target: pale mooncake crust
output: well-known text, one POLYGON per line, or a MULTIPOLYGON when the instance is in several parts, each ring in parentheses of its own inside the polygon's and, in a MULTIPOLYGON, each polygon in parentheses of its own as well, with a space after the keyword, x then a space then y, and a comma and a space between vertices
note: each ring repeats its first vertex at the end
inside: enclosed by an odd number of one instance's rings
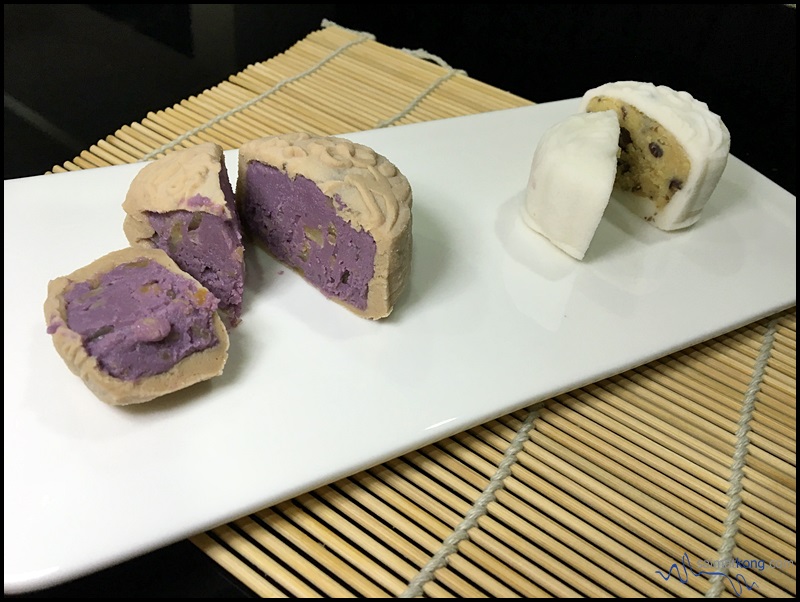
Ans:
POLYGON ((262 138, 247 142, 239 150, 239 169, 236 191, 239 206, 247 193, 246 174, 248 163, 255 161, 274 167, 293 179, 302 176, 312 181, 330 199, 338 197, 341 201, 333 204, 337 215, 354 228, 369 233, 376 243, 374 274, 369 286, 366 309, 361 310, 342 303, 346 307, 358 315, 370 319, 384 318, 391 313, 410 276, 412 249, 412 190, 408 180, 392 162, 369 147, 338 137, 324 137, 298 132, 262 138))
POLYGON ((616 161, 620 128, 614 111, 582 113, 571 116, 549 128, 540 139, 534 154, 522 216, 527 225, 550 240, 554 245, 578 260, 583 259, 609 202, 616 172, 616 161))
POLYGON ((718 183, 726 166, 730 148, 730 133, 720 117, 709 109, 708 105, 684 91, 677 91, 669 87, 646 82, 620 81, 605 84, 587 91, 581 99, 579 109, 585 111, 593 99, 604 97, 614 99, 633 107, 668 131, 682 147, 690 162, 689 174, 687 179, 664 206, 648 198, 615 188, 614 195, 634 212, 662 230, 674 230, 687 227, 695 223, 718 183))
POLYGON ((212 378, 222 374, 228 356, 229 336, 224 323, 215 311, 213 319, 214 330, 219 342, 214 346, 188 356, 177 363, 167 372, 130 381, 115 378, 100 368, 96 359, 87 353, 80 335, 67 326, 67 312, 64 297, 66 291, 75 283, 86 281, 105 273, 120 265, 137 261, 144 258, 158 263, 170 271, 197 284, 198 289, 208 291, 188 274, 184 272, 160 249, 131 248, 114 251, 69 274, 50 281, 48 285, 48 295, 44 305, 45 320, 51 332, 54 346, 70 370, 84 381, 87 387, 102 401, 110 405, 119 406, 143 403, 212 378))
POLYGON ((136 243, 152 238, 154 231, 145 215, 146 212, 164 213, 177 210, 190 211, 201 211, 229 219, 233 218, 220 185, 220 174, 224 159, 223 149, 217 144, 210 142, 174 151, 145 165, 133 179, 122 206, 126 213, 124 229, 130 243, 136 243), (206 199, 202 203, 192 202, 198 198, 206 199))

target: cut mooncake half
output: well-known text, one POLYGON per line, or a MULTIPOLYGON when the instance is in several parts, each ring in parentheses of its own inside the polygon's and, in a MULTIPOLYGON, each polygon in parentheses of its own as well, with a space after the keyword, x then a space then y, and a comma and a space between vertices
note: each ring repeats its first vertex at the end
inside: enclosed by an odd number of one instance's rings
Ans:
POLYGON ((132 245, 162 249, 183 269, 207 287, 219 301, 221 315, 230 326, 236 326, 241 320, 245 270, 241 223, 236 210, 234 194, 226 168, 222 147, 214 143, 206 143, 175 151, 145 166, 133 179, 123 204, 126 215, 123 226, 126 237, 132 245))
POLYGON ((406 177, 388 159, 365 146, 337 137, 319 137, 302 132, 251 140, 240 148, 236 194, 239 211, 245 230, 278 260, 302 275, 310 285, 363 318, 380 319, 389 315, 409 280, 412 254, 412 190, 406 177))
POLYGON ((102 401, 114 406, 142 403, 222 374, 227 359, 229 344, 228 332, 217 311, 218 300, 193 277, 182 270, 162 250, 131 247, 112 252, 70 274, 50 281, 44 308, 47 330, 57 351, 72 372, 80 377, 94 394, 102 401))
POLYGON ((578 260, 583 259, 609 202, 615 179, 620 128, 614 111, 580 113, 569 117, 549 128, 540 139, 533 157, 522 216, 527 225, 550 240, 554 245, 578 260))
POLYGON ((587 91, 580 102, 580 111, 615 111, 620 125, 620 153, 614 190, 614 196, 635 213, 662 230, 674 230, 687 227, 695 223, 716 187, 726 166, 730 147, 730 134, 722 119, 710 110, 707 104, 696 99, 689 93, 645 82, 622 81, 605 84, 587 91))

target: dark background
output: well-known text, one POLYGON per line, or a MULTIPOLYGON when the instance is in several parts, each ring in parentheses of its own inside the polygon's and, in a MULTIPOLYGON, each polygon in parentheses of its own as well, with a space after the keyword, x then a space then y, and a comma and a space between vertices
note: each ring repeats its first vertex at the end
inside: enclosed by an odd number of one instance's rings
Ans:
MULTIPOLYGON (((474 78, 536 102, 578 97, 591 87, 617 80, 649 81, 688 91, 721 116, 732 133, 731 153, 795 195, 796 65, 796 12, 792 4, 620 4, 604 5, 430 4, 426 5, 264 4, 4 4, 4 179, 40 175, 67 161, 124 125, 140 121, 151 111, 163 109, 215 85, 251 64, 269 59, 320 27, 324 18, 349 29, 371 32, 380 43, 400 48, 424 49, 474 78)), ((43 592, 35 592, 23 597, 66 596, 163 597, 244 597, 253 595, 192 544, 183 541, 120 565, 43 592)))
POLYGON ((374 10, 348 4, 193 5, 185 4, 97 4, 41 5, 5 4, 4 15, 4 179, 37 175, 65 162, 117 129, 217 84, 247 65, 268 59, 320 27, 324 18, 346 27, 375 34, 378 41, 397 48, 424 49, 472 77, 537 102, 577 97, 598 84, 623 79, 650 81, 690 92, 722 116, 732 133, 732 153, 795 194, 796 66, 796 12, 792 5, 768 4, 706 5, 613 4, 601 5, 432 4, 414 7, 387 3, 374 10))

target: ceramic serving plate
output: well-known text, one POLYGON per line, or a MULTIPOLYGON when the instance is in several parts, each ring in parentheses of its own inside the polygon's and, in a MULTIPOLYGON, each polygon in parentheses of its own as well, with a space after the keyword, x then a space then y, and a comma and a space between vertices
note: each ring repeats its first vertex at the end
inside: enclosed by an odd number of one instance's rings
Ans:
MULTIPOLYGON (((573 260, 523 224, 519 216, 534 150, 544 130, 577 110, 578 99, 348 135, 385 155, 409 177, 414 193, 414 260, 410 285, 389 320, 365 321, 325 298, 259 250, 249 250, 244 322, 232 332, 230 357, 223 376, 141 406, 124 408, 105 406, 66 368, 46 333, 43 311, 47 282, 127 244, 122 229, 124 196, 140 164, 4 181, 4 592, 17 593, 52 586, 171 543, 281 501, 520 408, 631 368, 796 304, 796 198, 733 156, 699 223, 686 231, 661 233, 611 200, 584 261, 573 260)), ((230 175, 235 176, 237 155, 226 153, 230 175)))

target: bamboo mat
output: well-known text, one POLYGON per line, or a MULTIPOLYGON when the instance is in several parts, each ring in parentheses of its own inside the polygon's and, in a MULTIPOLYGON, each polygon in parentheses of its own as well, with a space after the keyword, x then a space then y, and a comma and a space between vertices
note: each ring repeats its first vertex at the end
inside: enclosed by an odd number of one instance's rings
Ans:
MULTIPOLYGON (((640 597, 794 597, 796 593, 796 307, 710 341, 517 412, 194 537, 192 542, 261 597, 640 597)), ((151 159, 175 148, 212 140, 232 150, 251 138, 296 130, 335 134, 524 106, 533 103, 475 80, 424 52, 395 49, 378 43, 373 36, 326 23, 283 54, 251 66, 213 88, 124 127, 53 171, 70 171, 151 159)))

